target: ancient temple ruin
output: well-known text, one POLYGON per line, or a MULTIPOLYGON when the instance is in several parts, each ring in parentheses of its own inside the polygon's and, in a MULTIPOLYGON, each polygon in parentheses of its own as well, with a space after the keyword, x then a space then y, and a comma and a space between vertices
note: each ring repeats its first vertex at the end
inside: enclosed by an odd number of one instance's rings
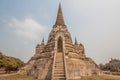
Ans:
POLYGON ((19 72, 22 73, 24 73, 39 79, 52 80, 60 80, 79 79, 82 77, 80 76, 85 76, 96 75, 100 74, 100 70, 99 70, 97 65, 95 63, 91 58, 86 57, 83 44, 77 42, 77 40, 75 37, 75 43, 72 42, 72 39, 69 31, 68 30, 66 25, 65 24, 63 16, 62 11, 61 5, 59 5, 58 12, 56 20, 55 25, 53 25, 53 29, 51 31, 49 35, 48 40, 46 44, 44 42, 44 38, 40 44, 37 44, 36 48, 35 49, 35 53, 34 55, 23 68, 21 68, 19 72))

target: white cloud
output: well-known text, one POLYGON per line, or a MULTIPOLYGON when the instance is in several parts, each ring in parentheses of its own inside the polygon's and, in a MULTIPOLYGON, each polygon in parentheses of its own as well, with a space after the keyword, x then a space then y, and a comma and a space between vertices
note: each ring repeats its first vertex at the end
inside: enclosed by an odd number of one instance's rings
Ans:
POLYGON ((38 38, 38 34, 41 33, 45 32, 46 28, 47 27, 45 27, 37 22, 37 21, 31 18, 27 18, 22 20, 19 20, 15 18, 11 19, 9 22, 9 26, 10 26, 15 29, 16 34, 26 39, 29 39, 34 40, 38 38))

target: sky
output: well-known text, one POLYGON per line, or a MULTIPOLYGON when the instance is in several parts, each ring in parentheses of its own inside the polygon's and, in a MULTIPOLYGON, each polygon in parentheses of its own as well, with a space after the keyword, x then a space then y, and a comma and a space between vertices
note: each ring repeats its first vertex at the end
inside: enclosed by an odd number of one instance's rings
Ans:
POLYGON ((75 35, 78 41, 78 42, 83 44, 85 48, 85 53, 87 57, 90 57, 98 64, 107 62, 112 58, 120 59, 120 4, 120 0, 51 0, 0 0, 0 51, 4 53, 6 55, 16 57, 26 62, 33 56, 35 52, 35 48, 37 44, 41 43, 43 36, 44 38, 46 43, 48 39, 48 36, 55 22, 57 14, 58 8, 59 3, 61 3, 65 24, 66 24, 68 29, 71 34, 74 43, 75 35))

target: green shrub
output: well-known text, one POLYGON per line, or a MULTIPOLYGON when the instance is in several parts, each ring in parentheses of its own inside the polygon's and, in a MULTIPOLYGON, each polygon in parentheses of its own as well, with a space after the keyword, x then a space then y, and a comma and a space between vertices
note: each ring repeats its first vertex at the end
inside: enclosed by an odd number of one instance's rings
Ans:
POLYGON ((17 58, 7 56, 3 55, 0 51, 0 68, 4 67, 7 72, 13 71, 17 71, 18 69, 19 68, 23 66, 24 64, 24 62, 17 58))

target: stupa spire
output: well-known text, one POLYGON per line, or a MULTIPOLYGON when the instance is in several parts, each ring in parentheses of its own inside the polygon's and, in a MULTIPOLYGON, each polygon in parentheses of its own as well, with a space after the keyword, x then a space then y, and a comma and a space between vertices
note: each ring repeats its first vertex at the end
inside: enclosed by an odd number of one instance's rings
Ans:
POLYGON ((78 43, 77 39, 76 38, 75 36, 75 45, 79 44, 78 43))
POLYGON ((43 37, 41 44, 42 45, 44 45, 44 39, 43 37))
POLYGON ((64 22, 62 11, 61 4, 60 2, 59 5, 58 12, 55 25, 65 25, 64 22))

